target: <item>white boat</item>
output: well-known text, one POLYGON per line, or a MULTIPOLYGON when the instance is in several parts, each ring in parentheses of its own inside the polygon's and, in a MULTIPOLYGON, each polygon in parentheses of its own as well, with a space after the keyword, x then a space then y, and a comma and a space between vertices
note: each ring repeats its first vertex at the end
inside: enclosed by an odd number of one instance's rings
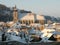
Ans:
MULTIPOLYGON (((33 40, 35 40, 33 39, 36 37, 39 38, 40 38, 42 39, 38 41, 41 42, 53 42, 53 40, 49 40, 50 37, 55 34, 56 31, 53 29, 45 29, 42 31, 37 30, 33 29, 29 31, 28 30, 28 34, 26 34, 22 31, 18 33, 20 34, 16 35, 16 32, 12 31, 13 32, 9 32, 7 33, 6 31, 5 35, 8 37, 6 37, 6 41, 9 41, 7 42, 12 41, 17 41, 23 43, 29 43, 33 40), (31 38, 34 33, 35 37, 34 37, 34 38, 33 38, 31 38)), ((36 40, 36 42, 37 42, 37 41, 36 40)))

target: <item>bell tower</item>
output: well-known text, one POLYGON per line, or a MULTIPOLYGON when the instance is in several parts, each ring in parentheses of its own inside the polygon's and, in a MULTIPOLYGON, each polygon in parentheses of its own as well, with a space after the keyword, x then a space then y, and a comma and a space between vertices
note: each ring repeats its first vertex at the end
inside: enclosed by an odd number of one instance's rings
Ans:
POLYGON ((13 9, 13 21, 16 23, 18 20, 18 12, 16 8, 16 5, 13 9))

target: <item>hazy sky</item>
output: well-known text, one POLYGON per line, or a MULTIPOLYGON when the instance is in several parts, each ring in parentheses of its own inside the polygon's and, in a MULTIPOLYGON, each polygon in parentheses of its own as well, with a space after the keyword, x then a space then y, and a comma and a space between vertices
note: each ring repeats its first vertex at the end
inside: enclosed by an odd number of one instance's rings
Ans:
POLYGON ((0 4, 3 4, 9 7, 12 7, 16 5, 18 7, 16 8, 27 10, 31 10, 34 14, 34 12, 38 14, 43 14, 47 15, 56 16, 60 17, 60 0, 0 0, 0 4))

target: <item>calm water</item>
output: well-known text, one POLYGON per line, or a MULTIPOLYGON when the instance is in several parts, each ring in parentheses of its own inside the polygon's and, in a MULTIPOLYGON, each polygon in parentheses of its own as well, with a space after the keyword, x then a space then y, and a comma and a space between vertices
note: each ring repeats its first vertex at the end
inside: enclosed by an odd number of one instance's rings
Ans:
POLYGON ((41 42, 43 43, 35 43, 25 44, 18 42, 12 41, 14 42, 0 42, 0 45, 60 45, 60 42, 55 42, 45 43, 41 42))

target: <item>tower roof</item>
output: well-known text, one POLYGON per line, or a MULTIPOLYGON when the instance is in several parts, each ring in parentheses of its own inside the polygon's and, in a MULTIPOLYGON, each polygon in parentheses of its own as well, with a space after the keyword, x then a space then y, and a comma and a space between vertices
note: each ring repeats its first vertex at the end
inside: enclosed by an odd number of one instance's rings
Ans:
POLYGON ((17 10, 16 5, 15 6, 13 9, 13 10, 17 10))
POLYGON ((16 4, 15 7, 16 9, 16 4))

